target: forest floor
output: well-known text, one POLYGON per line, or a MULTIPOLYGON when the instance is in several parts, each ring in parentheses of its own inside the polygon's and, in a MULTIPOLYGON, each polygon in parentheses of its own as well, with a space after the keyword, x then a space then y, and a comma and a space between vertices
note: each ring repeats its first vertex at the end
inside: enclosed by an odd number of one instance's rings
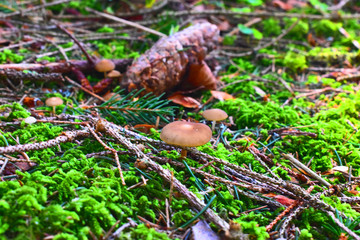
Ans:
POLYGON ((2 0, 0 7, 0 239, 318 239, 360 239, 360 132, 360 84, 360 27, 360 2, 348 0, 261 0, 213 1, 180 0, 112 1, 80 0, 28 1, 2 0), (201 138, 200 127, 210 136, 199 146, 170 142, 162 129, 175 120, 187 125, 178 134, 193 128, 198 132, 185 134, 191 142, 201 138), (215 121, 205 119, 205 110, 216 108, 226 112, 227 118, 215 121))

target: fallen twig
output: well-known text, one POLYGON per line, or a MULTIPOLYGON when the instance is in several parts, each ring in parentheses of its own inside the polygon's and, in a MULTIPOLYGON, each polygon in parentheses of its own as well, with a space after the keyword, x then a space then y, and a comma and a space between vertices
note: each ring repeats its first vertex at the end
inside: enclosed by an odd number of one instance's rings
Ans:
POLYGON ((0 154, 31 151, 49 148, 56 146, 61 143, 73 141, 76 138, 89 136, 90 134, 88 130, 79 130, 77 131, 70 131, 64 132, 59 136, 55 138, 44 142, 34 143, 30 143, 21 145, 17 145, 4 147, 0 147, 0 154))
POLYGON ((166 37, 166 35, 157 31, 154 30, 147 27, 145 27, 137 23, 126 20, 109 14, 100 12, 87 7, 86 6, 86 10, 102 17, 113 20, 114 21, 122 23, 136 28, 142 30, 161 37, 166 37))
POLYGON ((317 180, 328 188, 332 185, 326 181, 310 169, 299 161, 292 156, 293 155, 287 154, 282 154, 282 156, 289 160, 296 166, 302 169, 303 170, 312 177, 317 180))

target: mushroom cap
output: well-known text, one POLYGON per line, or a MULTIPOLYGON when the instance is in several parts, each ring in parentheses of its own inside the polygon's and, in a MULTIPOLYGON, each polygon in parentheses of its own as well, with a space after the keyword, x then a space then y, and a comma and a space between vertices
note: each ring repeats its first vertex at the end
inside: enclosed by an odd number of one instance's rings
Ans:
POLYGON ((95 70, 99 72, 106 72, 111 71, 115 69, 115 65, 111 60, 105 59, 103 59, 99 61, 95 64, 95 70))
POLYGON ((103 97, 103 99, 107 101, 111 99, 113 96, 113 100, 119 101, 121 98, 119 94, 113 92, 110 92, 106 93, 103 97))
POLYGON ((107 77, 112 78, 120 77, 121 75, 121 73, 120 72, 116 70, 114 70, 110 71, 107 75, 107 77))
POLYGON ((51 97, 47 99, 46 98, 45 104, 48 106, 52 106, 50 107, 62 105, 63 104, 63 100, 59 97, 51 97))
POLYGON ((180 121, 176 121, 166 125, 162 130, 160 137, 163 141, 169 144, 178 146, 183 147, 194 147, 203 145, 210 141, 212 136, 212 132, 210 128, 206 125, 201 123, 186 122, 180 121))
POLYGON ((224 111, 220 109, 208 109, 203 112, 202 115, 205 119, 212 121, 220 121, 226 119, 228 116, 228 114, 224 111))
POLYGON ((30 116, 24 119, 24 121, 25 123, 30 124, 36 123, 37 120, 35 120, 37 119, 31 116, 30 116))

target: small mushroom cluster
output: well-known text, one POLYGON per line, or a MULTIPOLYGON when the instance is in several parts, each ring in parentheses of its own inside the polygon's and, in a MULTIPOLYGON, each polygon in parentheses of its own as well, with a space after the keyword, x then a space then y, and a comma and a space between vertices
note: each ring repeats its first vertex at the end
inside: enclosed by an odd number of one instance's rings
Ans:
POLYGON ((121 76, 120 72, 116 71, 118 70, 113 70, 115 69, 115 65, 111 60, 105 59, 103 59, 99 61, 95 64, 95 70, 99 72, 103 72, 105 78, 109 77, 110 78, 117 78, 121 76))
POLYGON ((163 141, 171 145, 179 146, 182 150, 181 151, 181 158, 185 158, 187 154, 187 150, 183 147, 195 147, 203 145, 210 141, 212 137, 212 132, 210 128, 206 125, 201 123, 187 122, 180 121, 176 121, 166 125, 162 130, 160 137, 163 141))

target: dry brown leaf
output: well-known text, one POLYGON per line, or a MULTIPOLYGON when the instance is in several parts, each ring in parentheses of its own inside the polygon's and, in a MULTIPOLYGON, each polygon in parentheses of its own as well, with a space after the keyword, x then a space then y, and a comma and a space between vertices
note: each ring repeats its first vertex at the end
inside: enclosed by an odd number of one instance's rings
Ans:
POLYGON ((153 128, 155 128, 155 125, 143 124, 138 124, 134 126, 134 130, 135 129, 141 132, 148 134, 150 133, 150 129, 153 128))
POLYGON ((293 7, 293 6, 287 3, 283 2, 279 0, 275 0, 271 2, 273 3, 272 4, 276 7, 278 7, 283 10, 287 11, 292 9, 293 7))
POLYGON ((27 97, 26 96, 23 100, 23 104, 29 108, 40 107, 38 106, 43 106, 44 104, 39 98, 27 97))
POLYGON ((168 96, 168 100, 170 100, 177 104, 181 105, 188 108, 197 108, 201 105, 198 101, 191 97, 185 96, 181 94, 177 93, 176 93, 169 97, 168 96))
POLYGON ((355 190, 348 190, 348 192, 354 195, 358 195, 359 193, 359 191, 355 190))
POLYGON ((310 32, 307 36, 307 41, 310 45, 314 47, 315 46, 317 45, 316 41, 311 33, 310 32))
POLYGON ((204 61, 200 61, 202 62, 199 64, 190 64, 188 70, 186 80, 184 80, 183 84, 178 89, 185 90, 200 88, 204 88, 209 90, 213 90, 216 89, 217 80, 208 66, 204 61))
POLYGON ((203 220, 201 220, 191 228, 192 230, 192 238, 190 239, 197 240, 204 240, 202 239, 211 240, 220 240, 220 237, 212 230, 208 224, 208 223, 203 220))
POLYGON ((285 206, 289 206, 293 204, 293 203, 297 201, 295 200, 294 200, 282 195, 277 195, 273 193, 268 193, 270 194, 265 194, 263 195, 271 198, 272 198, 278 202, 285 206))
POLYGON ((253 88, 258 95, 262 97, 265 97, 266 95, 266 93, 260 88, 256 86, 253 86, 253 88))
POLYGON ((225 100, 234 99, 236 99, 233 96, 227 93, 222 91, 217 91, 213 90, 211 91, 210 91, 213 97, 221 101, 225 100))

